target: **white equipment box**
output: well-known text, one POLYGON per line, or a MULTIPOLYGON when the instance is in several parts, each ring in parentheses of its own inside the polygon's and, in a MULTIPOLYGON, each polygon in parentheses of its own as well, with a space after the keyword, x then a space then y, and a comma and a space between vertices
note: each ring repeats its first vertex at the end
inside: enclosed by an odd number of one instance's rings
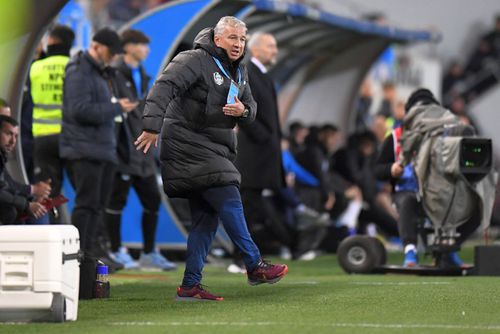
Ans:
POLYGON ((62 322, 77 319, 78 306, 79 280, 80 270, 79 266, 80 252, 79 234, 77 228, 72 225, 5 225, 0 227, 0 321, 19 322, 44 321, 62 322))

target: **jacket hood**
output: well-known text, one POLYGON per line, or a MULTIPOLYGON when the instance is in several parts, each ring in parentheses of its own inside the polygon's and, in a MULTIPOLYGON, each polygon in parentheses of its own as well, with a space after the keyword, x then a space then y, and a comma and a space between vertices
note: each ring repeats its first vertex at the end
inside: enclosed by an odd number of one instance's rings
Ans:
POLYGON ((101 65, 100 65, 92 58, 88 52, 89 51, 80 51, 68 61, 67 67, 72 67, 76 65, 78 65, 82 63, 86 63, 92 67, 94 67, 98 72, 103 73, 105 72, 105 67, 101 65))
POLYGON ((237 67, 245 56, 246 52, 246 48, 240 58, 233 62, 230 61, 225 50, 217 46, 214 41, 214 28, 205 28, 198 33, 194 40, 193 47, 195 49, 201 48, 208 52, 211 56, 215 57, 227 64, 231 64, 235 67, 237 67))

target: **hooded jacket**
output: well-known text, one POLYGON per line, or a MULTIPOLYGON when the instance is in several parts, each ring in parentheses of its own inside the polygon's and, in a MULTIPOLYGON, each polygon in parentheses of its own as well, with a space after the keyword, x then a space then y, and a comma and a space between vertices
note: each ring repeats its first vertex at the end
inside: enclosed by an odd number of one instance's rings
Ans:
POLYGON ((225 50, 216 46, 213 40, 214 33, 212 28, 206 28, 197 35, 194 42, 194 49, 180 53, 170 62, 153 86, 147 98, 143 118, 144 131, 155 133, 162 132, 160 158, 162 162, 162 173, 164 189, 167 195, 174 197, 188 197, 192 191, 213 187, 233 184, 239 186, 241 177, 234 164, 237 144, 234 128, 237 123, 250 123, 256 118, 256 104, 252 97, 246 69, 241 62, 243 55, 235 62, 230 62, 225 50), (231 82, 218 67, 213 58, 214 57, 220 61, 225 71, 237 82, 238 66, 242 77, 238 95, 239 99, 249 111, 248 117, 233 117, 224 115, 222 108, 226 105, 227 96, 231 82))

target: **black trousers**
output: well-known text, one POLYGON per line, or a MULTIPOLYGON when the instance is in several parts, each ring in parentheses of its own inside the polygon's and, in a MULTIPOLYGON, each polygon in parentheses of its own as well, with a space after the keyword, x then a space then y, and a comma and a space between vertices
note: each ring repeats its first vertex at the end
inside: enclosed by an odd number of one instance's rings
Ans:
MULTIPOLYGON (((34 139, 34 172, 35 182, 51 179, 51 186, 52 188, 50 196, 54 197, 60 194, 63 180, 63 172, 64 164, 59 155, 59 135, 49 135, 45 136, 39 136, 34 139)), ((50 214, 50 221, 52 224, 56 223, 60 223, 59 219, 50 214)))
POLYGON ((418 238, 418 231, 417 229, 419 221, 422 217, 423 213, 421 205, 418 201, 415 192, 407 191, 402 191, 393 193, 393 200, 399 215, 398 224, 399 234, 403 245, 412 244, 416 245, 418 238))
MULTIPOLYGON (((403 245, 412 244, 416 245, 418 237, 418 231, 417 229, 419 221, 423 216, 425 214, 421 205, 417 200, 416 193, 407 191, 400 192, 393 193, 393 199, 400 217, 398 221, 398 228, 403 245)), ((480 221, 475 217, 479 217, 479 214, 475 213, 468 221, 457 228, 457 232, 459 236, 456 241, 460 245, 479 227, 480 221)))
POLYGON ((136 191, 143 208, 142 223, 142 229, 144 244, 144 253, 150 253, 154 248, 155 236, 161 197, 155 175, 144 177, 116 173, 114 177, 111 195, 106 211, 105 220, 111 244, 111 250, 116 253, 121 245, 121 223, 122 211, 126 204, 130 188, 133 187, 136 191))
POLYGON ((96 242, 97 230, 99 226, 102 226, 102 216, 108 201, 111 188, 115 166, 109 162, 84 159, 79 160, 68 160, 66 164, 72 185, 75 190, 75 205, 73 209, 71 219, 72 223, 79 230, 80 236, 80 248, 87 254, 93 256, 92 249, 96 242))
MULTIPOLYGON (((281 245, 291 247, 293 243, 293 238, 289 229, 284 220, 283 214, 279 213, 275 206, 274 200, 274 196, 266 197, 262 197, 262 189, 245 189, 245 188, 240 191, 244 208, 244 212, 248 227, 251 233, 253 232, 258 224, 263 224, 267 230, 272 234, 275 240, 279 241, 281 245)), ((260 246, 258 240, 255 242, 260 246)))

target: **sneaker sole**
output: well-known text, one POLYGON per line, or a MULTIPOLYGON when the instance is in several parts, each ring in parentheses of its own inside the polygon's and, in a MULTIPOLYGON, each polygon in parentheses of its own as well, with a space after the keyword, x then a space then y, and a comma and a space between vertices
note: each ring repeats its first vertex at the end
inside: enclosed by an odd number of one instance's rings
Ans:
POLYGON ((405 263, 404 262, 403 267, 408 268, 414 268, 418 266, 418 263, 414 262, 408 262, 410 263, 405 263))
POLYGON ((268 284, 274 284, 280 281, 288 272, 288 267, 284 267, 286 268, 279 274, 279 276, 271 280, 252 280, 248 279, 248 284, 252 286, 254 286, 267 283, 268 284))
POLYGON ((223 301, 223 298, 214 300, 212 299, 206 299, 191 297, 182 297, 177 295, 175 300, 181 302, 214 302, 223 301))

